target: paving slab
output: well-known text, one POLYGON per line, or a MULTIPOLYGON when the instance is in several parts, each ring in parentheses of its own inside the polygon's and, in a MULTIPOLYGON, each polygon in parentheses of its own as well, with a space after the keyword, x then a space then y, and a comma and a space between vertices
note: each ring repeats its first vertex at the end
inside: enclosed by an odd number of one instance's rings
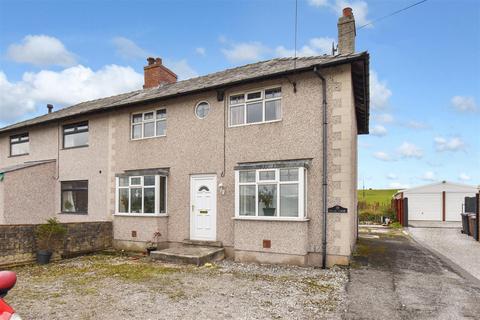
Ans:
POLYGON ((161 250, 151 252, 150 256, 154 259, 175 263, 183 263, 194 264, 199 266, 211 261, 216 261, 224 259, 224 248, 204 246, 182 245, 183 246, 173 247, 161 250))

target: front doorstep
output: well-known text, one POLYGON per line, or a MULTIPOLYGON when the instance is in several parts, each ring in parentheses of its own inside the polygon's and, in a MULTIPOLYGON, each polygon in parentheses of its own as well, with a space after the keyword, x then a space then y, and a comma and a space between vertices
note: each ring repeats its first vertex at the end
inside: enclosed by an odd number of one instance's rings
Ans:
POLYGON ((182 263, 193 264, 199 266, 211 261, 218 261, 224 259, 225 255, 224 252, 224 248, 214 247, 201 246, 183 245, 185 246, 174 247, 158 251, 152 251, 150 257, 157 260, 161 260, 166 262, 177 263, 182 263))
POLYGON ((220 241, 211 241, 199 240, 195 240, 185 239, 184 241, 183 239, 183 244, 188 245, 202 246, 213 247, 217 247, 222 248, 223 246, 222 242, 220 241))

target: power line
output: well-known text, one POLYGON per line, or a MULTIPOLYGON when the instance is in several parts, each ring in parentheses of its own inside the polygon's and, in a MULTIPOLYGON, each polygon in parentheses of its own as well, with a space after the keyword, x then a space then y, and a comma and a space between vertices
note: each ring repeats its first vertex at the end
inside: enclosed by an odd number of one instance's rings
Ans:
MULTIPOLYGON (((418 2, 417 2, 401 9, 395 11, 387 15, 380 17, 369 22, 356 28, 356 30, 360 30, 361 29, 366 27, 367 26, 372 25, 372 24, 381 20, 383 20, 390 17, 407 10, 411 8, 419 5, 428 1, 429 0, 423 0, 418 2)), ((351 30, 353 31, 348 31, 339 35, 340 36, 341 36, 354 32, 355 30, 351 30)))
POLYGON ((373 20, 368 23, 361 26, 357 28, 357 30, 361 29, 367 26, 371 25, 375 22, 382 20, 395 15, 399 13, 407 10, 411 8, 421 4, 429 0, 423 0, 418 2, 403 8, 393 12, 389 14, 373 20))

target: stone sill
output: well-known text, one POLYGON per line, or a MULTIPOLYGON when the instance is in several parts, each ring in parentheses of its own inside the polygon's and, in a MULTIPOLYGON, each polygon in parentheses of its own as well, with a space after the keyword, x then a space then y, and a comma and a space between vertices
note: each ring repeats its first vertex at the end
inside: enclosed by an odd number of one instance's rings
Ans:
POLYGON ((130 217, 147 218, 166 218, 170 215, 166 214, 135 214, 121 213, 117 213, 112 215, 115 217, 130 217))
POLYGON ((239 221, 273 221, 292 222, 307 222, 311 220, 308 218, 288 218, 270 217, 266 218, 262 217, 234 217, 231 219, 239 221))

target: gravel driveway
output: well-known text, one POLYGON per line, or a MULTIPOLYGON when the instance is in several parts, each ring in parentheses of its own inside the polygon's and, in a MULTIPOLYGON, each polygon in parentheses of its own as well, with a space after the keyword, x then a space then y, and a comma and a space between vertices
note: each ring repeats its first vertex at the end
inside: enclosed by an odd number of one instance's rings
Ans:
POLYGON ((354 255, 350 272, 350 280, 347 286, 347 308, 346 319, 395 320, 479 319, 480 311, 480 287, 454 270, 450 266, 404 234, 399 230, 390 230, 384 227, 361 227, 360 239, 354 255))
POLYGON ((480 242, 476 241, 471 237, 460 232, 461 228, 452 228, 411 227, 407 230, 415 240, 424 246, 442 255, 469 273, 480 281, 480 242))
POLYGON ((339 267, 328 270, 294 267, 264 266, 252 264, 243 264, 226 261, 198 268, 193 266, 165 264, 151 261, 147 258, 137 258, 102 255, 94 255, 67 260, 45 266, 28 266, 15 269, 19 278, 17 285, 9 294, 6 299, 24 319, 207 319, 341 319, 345 296, 344 286, 348 280, 348 271, 339 267))

